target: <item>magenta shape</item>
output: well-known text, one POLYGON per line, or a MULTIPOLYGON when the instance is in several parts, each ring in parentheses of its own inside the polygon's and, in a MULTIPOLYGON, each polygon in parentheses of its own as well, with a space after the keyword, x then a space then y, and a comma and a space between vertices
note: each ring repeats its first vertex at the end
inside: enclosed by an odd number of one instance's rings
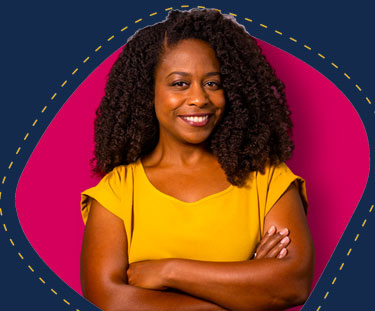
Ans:
MULTIPOLYGON (((365 129, 358 114, 350 102, 335 85, 313 68, 295 57, 275 47, 258 40, 267 58, 274 68, 277 75, 285 84, 287 98, 292 114, 295 149, 293 157, 288 163, 291 170, 306 179, 309 207, 308 220, 313 237, 316 250, 316 262, 313 285, 317 281, 334 250, 360 199, 365 188, 369 171, 369 147, 365 129), (348 163, 356 163, 355 169, 349 169, 348 163)), ((89 161, 93 152, 93 122, 96 109, 104 93, 104 86, 110 69, 119 54, 120 49, 104 61, 79 87, 67 101, 51 123, 35 148, 20 178, 16 193, 16 206, 20 222, 27 238, 40 257, 57 275, 77 292, 81 294, 79 275, 80 250, 84 227, 80 212, 80 192, 96 184, 98 179, 90 177, 89 161)))

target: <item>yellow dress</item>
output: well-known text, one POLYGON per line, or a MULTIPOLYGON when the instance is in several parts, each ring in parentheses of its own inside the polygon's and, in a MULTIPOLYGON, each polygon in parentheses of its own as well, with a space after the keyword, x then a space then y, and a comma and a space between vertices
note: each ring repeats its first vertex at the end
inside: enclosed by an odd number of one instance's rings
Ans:
POLYGON ((180 258, 209 261, 241 261, 249 259, 262 236, 264 220, 267 213, 286 190, 292 182, 296 182, 306 209, 307 201, 305 183, 303 179, 293 174, 284 162, 278 166, 267 166, 264 174, 255 171, 250 175, 246 186, 240 188, 232 185, 220 192, 213 194, 191 203, 184 202, 161 192, 152 185, 145 173, 142 163, 139 159, 136 163, 116 167, 101 180, 98 185, 81 193, 81 211, 85 224, 88 216, 92 198, 96 199, 102 206, 123 220, 128 240, 128 257, 129 263, 145 260, 152 260, 166 258, 180 258))

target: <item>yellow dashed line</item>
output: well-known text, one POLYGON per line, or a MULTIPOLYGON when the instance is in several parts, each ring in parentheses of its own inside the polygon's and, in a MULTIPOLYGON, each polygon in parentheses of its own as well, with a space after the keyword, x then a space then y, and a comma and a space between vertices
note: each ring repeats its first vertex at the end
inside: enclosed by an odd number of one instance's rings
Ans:
POLYGON ((127 29, 128 27, 129 26, 125 26, 125 27, 121 29, 121 32, 127 29))
POLYGON ((83 62, 84 63, 86 63, 90 58, 91 57, 87 57, 83 62))
POLYGON ((228 13, 230 14, 228 15, 237 16, 237 14, 232 13, 228 13))
POLYGON ((76 68, 72 73, 73 76, 78 70, 78 68, 76 68))
POLYGON ((291 37, 289 39, 294 42, 297 42, 297 40, 291 37))
MULTIPOLYGON (((2 193, 0 191, 0 201, 1 199, 2 193)), ((1 207, 0 209, 0 214, 2 217, 1 207)))
POLYGON ((103 46, 98 46, 95 50, 95 52, 98 52, 102 47, 103 46))
POLYGON ((372 205, 369 211, 369 213, 371 213, 373 209, 374 205, 372 205))
POLYGON ((168 11, 173 9, 171 6, 170 8, 166 8, 165 11, 168 11))
POLYGON ((7 228, 5 224, 3 224, 4 229, 7 233, 7 228))
POLYGON ((324 299, 326 299, 329 293, 328 291, 327 291, 324 297, 324 299))
POLYGON ((358 90, 361 91, 363 90, 356 84, 357 85, 355 85, 358 90))
POLYGON ((54 93, 52 97, 51 96, 51 100, 52 100, 56 97, 57 93, 54 93))
POLYGON ((51 291, 56 295, 57 295, 57 292, 53 289, 51 287, 51 291))
POLYGON ((39 280, 44 284, 47 283, 40 277, 39 276, 39 280))
POLYGON ((309 50, 311 50, 311 47, 310 47, 306 45, 304 45, 305 48, 309 50))
POLYGON ((268 28, 268 26, 263 24, 260 24, 260 26, 264 28, 268 28))
POLYGON ((23 260, 24 258, 20 252, 18 252, 19 257, 23 260))
POLYGON ((61 85, 61 87, 64 87, 67 82, 67 80, 65 80, 61 85))
POLYGON ((34 270, 29 264, 28 268, 33 272, 34 272, 34 270))
POLYGON ((185 8, 190 6, 189 5, 181 5, 181 8, 185 8))
POLYGON ((108 42, 112 40, 114 37, 114 35, 113 35, 107 39, 108 42))
POLYGON ((62 300, 67 304, 70 305, 70 303, 65 299, 62 300))
POLYGON ((319 311, 321 307, 320 305, 316 310, 317 311, 319 311))
POLYGON ((8 169, 12 169, 11 168, 13 164, 13 161, 12 161, 9 166, 8 169))
POLYGON ((349 79, 350 79, 350 75, 349 77, 345 72, 344 75, 349 79))
POLYGON ((342 263, 339 269, 341 271, 344 265, 344 263, 342 263))
POLYGON ((134 22, 137 23, 143 20, 141 19, 139 19, 134 22))
POLYGON ((246 18, 244 19, 250 22, 252 22, 254 21, 248 18, 246 18))
POLYGON ((204 9, 206 7, 202 6, 198 6, 198 8, 200 8, 204 9))
POLYGON ((2 184, 4 184, 6 179, 6 176, 4 176, 2 182, 2 184))
POLYGON ((365 219, 362 224, 362 227, 364 227, 366 223, 367 220, 365 219))
POLYGON ((347 253, 347 256, 349 256, 352 250, 351 248, 350 248, 347 253))
POLYGON ((221 12, 221 10, 215 8, 212 10, 215 10, 219 12, 221 12))
POLYGON ((335 283, 337 278, 335 276, 332 282, 332 285, 335 283))
POLYGON ((42 109, 41 113, 44 113, 45 109, 46 111, 47 106, 46 106, 42 109))
POLYGON ((357 240, 359 236, 359 234, 357 234, 354 240, 354 241, 358 241, 357 240))
POLYGON ((3 216, 2 209, 0 207, 0 216, 3 216))
POLYGON ((12 239, 11 238, 9 239, 11 244, 13 245, 11 246, 15 246, 15 245, 12 239))
POLYGON ((153 16, 157 14, 157 12, 156 12, 149 14, 149 16, 153 16))
POLYGON ((32 125, 34 127, 38 120, 36 119, 32 125))
POLYGON ((282 33, 280 31, 276 30, 274 32, 280 35, 282 35, 282 33))
POLYGON ((331 65, 335 67, 337 70, 338 68, 338 67, 335 63, 331 63, 331 65))
POLYGON ((319 56, 324 59, 325 59, 325 56, 319 53, 318 52, 318 56, 319 56))
POLYGON ((22 147, 19 147, 16 152, 17 155, 20 151, 22 149, 20 148, 22 147))
MULTIPOLYGON (((24 138, 25 141, 28 137, 30 135, 28 134, 30 133, 27 133, 24 138)), ((46 108, 46 107, 45 106, 45 108, 46 108)), ((43 111, 42 110, 42 112, 43 112, 43 111)))
POLYGON ((369 98, 367 96, 366 99, 369 104, 371 104, 371 102, 369 98))

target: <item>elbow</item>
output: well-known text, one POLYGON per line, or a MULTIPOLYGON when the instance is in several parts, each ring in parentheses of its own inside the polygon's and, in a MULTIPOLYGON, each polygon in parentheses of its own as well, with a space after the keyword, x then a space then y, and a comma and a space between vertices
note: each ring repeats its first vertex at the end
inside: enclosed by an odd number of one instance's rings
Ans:
POLYGON ((310 251, 306 251, 303 259, 295 260, 291 267, 291 270, 287 269, 286 273, 283 277, 285 286, 283 286, 284 291, 283 292, 282 299, 284 303, 284 306, 292 307, 304 304, 308 298, 311 291, 314 271, 315 259, 314 249, 311 245, 310 251))
POLYGON ((288 308, 304 304, 308 298, 310 294, 312 285, 313 273, 313 268, 308 268, 310 269, 305 269, 299 273, 295 274, 292 276, 285 276, 283 283, 282 290, 278 291, 279 295, 275 295, 278 296, 274 298, 279 302, 275 304, 284 307, 282 308, 288 307, 288 308))
POLYGON ((118 282, 109 281, 105 282, 91 282, 88 284, 81 283, 82 293, 85 298, 93 304, 102 310, 109 311, 119 310, 124 308, 120 307, 124 299, 125 301, 129 293, 128 289, 129 286, 123 282, 118 281, 118 282), (117 294, 121 291, 121 297, 117 294))
POLYGON ((288 307, 288 308, 303 305, 309 296, 310 294, 311 288, 311 284, 312 283, 307 280, 298 280, 300 281, 291 282, 291 283, 288 287, 287 291, 285 291, 282 296, 281 294, 278 298, 279 302, 279 305, 283 307, 283 308, 288 307))

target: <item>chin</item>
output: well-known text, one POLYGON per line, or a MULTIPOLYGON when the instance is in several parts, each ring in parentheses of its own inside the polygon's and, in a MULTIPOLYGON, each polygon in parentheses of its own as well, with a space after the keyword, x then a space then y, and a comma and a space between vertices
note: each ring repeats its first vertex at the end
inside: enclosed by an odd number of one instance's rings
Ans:
POLYGON ((189 144, 195 144, 197 145, 205 143, 208 139, 209 135, 197 135, 193 136, 185 137, 184 136, 183 141, 189 144))

